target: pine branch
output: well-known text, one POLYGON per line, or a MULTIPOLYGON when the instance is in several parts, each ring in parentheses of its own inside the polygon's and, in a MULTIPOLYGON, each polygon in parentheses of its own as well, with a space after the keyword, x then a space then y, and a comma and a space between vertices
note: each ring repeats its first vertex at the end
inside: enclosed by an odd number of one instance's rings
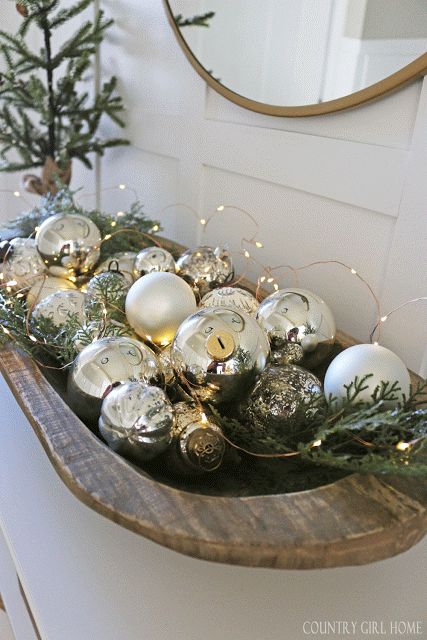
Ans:
POLYGON ((196 15, 190 18, 183 19, 182 13, 175 16, 174 17, 175 24, 180 28, 190 26, 210 27, 209 22, 215 15, 215 12, 211 11, 200 15, 196 15))

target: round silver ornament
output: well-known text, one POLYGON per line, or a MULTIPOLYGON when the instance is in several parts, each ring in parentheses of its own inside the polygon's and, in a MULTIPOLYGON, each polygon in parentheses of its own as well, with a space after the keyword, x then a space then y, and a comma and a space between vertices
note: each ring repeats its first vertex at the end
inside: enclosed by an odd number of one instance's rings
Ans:
POLYGON ((134 275, 136 279, 152 272, 168 272, 175 273, 175 261, 170 252, 160 247, 155 246, 146 248, 140 251, 136 257, 134 264, 134 275))
POLYGON ((239 287, 221 287, 207 293, 201 300, 200 306, 205 308, 212 307, 231 307, 236 308, 250 315, 255 316, 259 307, 259 304, 255 297, 249 292, 239 287))
POLYGON ((130 288, 129 282, 121 272, 115 270, 111 270, 100 273, 91 278, 86 287, 87 301, 87 310, 89 315, 92 308, 96 309, 101 305, 107 305, 111 307, 111 311, 118 311, 120 316, 120 311, 124 310, 126 298, 128 292, 130 288))
POLYGON ((310 402, 316 396, 322 394, 322 388, 320 380, 310 372, 295 365, 289 365, 281 367, 271 365, 265 369, 256 385, 247 402, 245 416, 250 424, 263 432, 273 426, 282 426, 283 422, 292 418, 299 407, 310 402))
POLYGON ((37 248, 50 273, 55 276, 66 278, 73 278, 87 273, 94 267, 100 256, 101 235, 99 229, 88 217, 75 213, 65 213, 51 216, 40 225, 35 238, 37 248))
POLYGON ((181 322, 196 310, 197 306, 194 294, 189 285, 175 274, 163 272, 153 272, 142 277, 133 284, 128 293, 126 300, 126 315, 129 323, 138 335, 147 340, 161 346, 166 346, 171 343, 181 322))
POLYGON ((137 254, 134 252, 120 252, 110 257, 99 264, 94 273, 96 275, 113 270, 114 271, 119 271, 126 279, 131 286, 135 280, 134 273, 134 264, 137 254))
POLYGON ((273 350, 279 350, 285 342, 295 343, 301 346, 304 352, 304 357, 301 363, 303 367, 313 368, 319 365, 331 352, 335 339, 336 331, 335 322, 331 311, 325 302, 317 295, 304 289, 288 288, 276 292, 269 296, 261 303, 257 315, 258 322, 268 334, 273 350))
POLYGON ((194 405, 182 401, 174 405, 175 415, 175 424, 173 430, 173 436, 171 445, 165 454, 165 465, 170 471, 184 475, 196 475, 214 471, 220 467, 225 453, 225 441, 221 429, 211 421, 194 405))
POLYGON ((60 291, 73 290, 77 290, 76 285, 70 281, 62 278, 46 275, 39 277, 27 294, 27 305, 30 307, 40 302, 53 293, 60 291))
POLYGON ((229 308, 209 308, 200 310, 185 320, 180 327, 172 344, 172 362, 179 377, 183 377, 202 401, 220 403, 235 400, 248 392, 255 383, 258 376, 265 367, 270 351, 268 338, 254 318, 241 311, 229 308))
POLYGON ((203 296, 211 290, 224 285, 231 281, 234 276, 234 270, 231 257, 227 249, 219 247, 215 248, 207 246, 201 246, 193 250, 186 251, 177 261, 176 265, 178 274, 187 281, 190 285, 198 290, 200 295, 203 296))
POLYGON ((369 375, 364 384, 365 389, 356 397, 355 402, 361 401, 372 404, 372 395, 377 388, 381 388, 382 383, 392 384, 397 382, 400 390, 395 393, 396 401, 386 401, 386 405, 392 409, 404 396, 408 397, 410 390, 410 375, 403 361, 394 353, 390 350, 377 344, 358 344, 343 350, 331 363, 326 372, 324 383, 325 392, 327 399, 331 396, 339 401, 347 398, 347 388, 343 385, 351 385, 357 375, 359 380, 365 376, 369 375))
POLYGON ((297 343, 289 342, 285 342, 284 344, 276 348, 272 345, 272 349, 270 357, 270 363, 275 365, 282 366, 290 364, 298 364, 303 361, 305 354, 302 346, 297 343))
POLYGON ((5 259, 1 267, 1 271, 3 276, 2 280, 3 284, 7 284, 15 291, 31 287, 46 271, 46 267, 37 250, 34 239, 16 238, 8 242, 8 249, 6 252, 5 259))
POLYGON ((156 386, 164 386, 164 377, 157 359, 151 349, 142 343, 129 337, 106 337, 95 341, 84 348, 77 357, 69 374, 67 391, 69 403, 78 416, 91 423, 98 420, 102 400, 109 391, 119 383, 135 380, 156 386))
POLYGON ((49 295, 34 307, 32 315, 36 320, 42 317, 51 319, 55 326, 60 326, 64 324, 71 314, 76 316, 79 322, 83 322, 85 319, 84 305, 85 307, 85 295, 79 291, 68 290, 66 291, 59 291, 49 295))
POLYGON ((141 462, 152 459, 167 449, 171 441, 174 422, 174 410, 164 391, 156 387, 142 384, 138 382, 128 382, 113 389, 103 400, 99 422, 99 431, 110 447, 117 453, 141 462))

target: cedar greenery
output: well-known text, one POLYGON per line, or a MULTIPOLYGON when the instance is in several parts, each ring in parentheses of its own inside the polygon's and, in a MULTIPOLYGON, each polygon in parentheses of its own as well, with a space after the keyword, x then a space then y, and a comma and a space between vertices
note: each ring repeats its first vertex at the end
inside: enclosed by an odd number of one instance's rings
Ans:
POLYGON ((125 126, 120 116, 124 108, 121 98, 115 95, 117 80, 114 76, 105 83, 91 100, 87 91, 81 90, 80 86, 91 66, 93 58, 108 28, 114 21, 105 19, 102 11, 97 12, 93 22, 84 21, 70 38, 54 52, 52 40, 53 33, 93 5, 94 0, 80 0, 71 6, 62 8, 60 0, 19 0, 16 7, 23 18, 18 34, 13 35, 3 30, 0 31, 0 51, 7 70, 0 75, 0 170, 10 172, 43 166, 50 157, 61 170, 65 170, 73 158, 80 159, 88 168, 92 168, 90 153, 102 155, 106 148, 129 143, 121 138, 101 139, 97 134, 102 116, 107 115, 120 126, 125 126), (43 46, 39 52, 34 52, 27 44, 25 39, 31 26, 41 31, 43 46))
POLYGON ((178 28, 193 26, 209 27, 209 21, 215 16, 215 12, 210 11, 203 14, 193 16, 190 18, 184 18, 182 14, 174 15, 174 20, 178 28))

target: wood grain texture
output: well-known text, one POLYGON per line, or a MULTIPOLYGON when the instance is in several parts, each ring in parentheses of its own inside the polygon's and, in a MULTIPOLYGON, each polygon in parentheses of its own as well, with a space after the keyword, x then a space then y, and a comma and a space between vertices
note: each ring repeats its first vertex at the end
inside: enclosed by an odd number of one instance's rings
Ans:
MULTIPOLYGON (((416 544, 427 532, 427 486, 403 479, 381 480, 373 476, 354 474, 329 485, 298 493, 245 497, 212 497, 187 492, 161 484, 114 453, 95 436, 77 417, 55 391, 32 360, 10 344, 0 351, 0 368, 11 390, 29 421, 58 474, 70 490, 85 504, 116 523, 167 547, 188 555, 212 561, 249 566, 296 569, 307 569, 366 564, 401 553, 416 544)), ((161 237, 161 245, 179 255, 186 248, 161 237)), ((345 348, 357 342, 339 331, 336 340, 345 348)), ((243 279, 239 284, 253 291, 253 284, 243 279)))

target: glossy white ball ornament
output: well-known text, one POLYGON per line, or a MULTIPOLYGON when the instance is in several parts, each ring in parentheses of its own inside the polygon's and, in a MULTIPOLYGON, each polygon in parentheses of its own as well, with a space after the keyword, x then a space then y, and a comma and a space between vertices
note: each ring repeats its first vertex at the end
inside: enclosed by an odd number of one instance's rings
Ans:
POLYGON ((127 295, 125 308, 127 319, 130 325, 139 336, 158 345, 165 346, 171 343, 179 326, 187 317, 195 312, 197 308, 195 296, 190 286, 181 278, 174 274, 166 272, 153 272, 142 277, 133 284, 127 295))
MULTIPOLYGON (((327 398, 331 395, 341 400, 346 398, 346 390, 344 386, 353 382, 356 376, 360 378, 368 374, 373 374, 366 381, 367 389, 358 394, 357 401, 372 402, 371 397, 377 387, 383 382, 393 383, 397 381, 401 390, 395 394, 400 401, 404 393, 408 397, 410 386, 410 378, 408 370, 402 360, 390 350, 382 346, 371 344, 360 344, 348 348, 341 352, 332 362, 326 372, 324 383, 324 391, 327 398)), ((393 406, 395 402, 388 403, 393 406)))

